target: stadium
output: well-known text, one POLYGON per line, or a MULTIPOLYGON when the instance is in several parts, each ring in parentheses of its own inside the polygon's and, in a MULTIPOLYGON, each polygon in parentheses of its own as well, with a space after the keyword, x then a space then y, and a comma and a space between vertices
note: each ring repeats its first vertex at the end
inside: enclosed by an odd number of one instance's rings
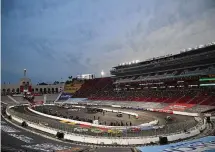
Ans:
MULTIPOLYGON (((54 151, 61 152, 65 149, 72 152, 81 151, 85 152, 90 151, 121 151, 125 152, 134 151, 139 152, 152 151, 158 148, 164 151, 187 151, 191 149, 194 151, 208 150, 215 149, 214 142, 215 124, 215 42, 184 50, 177 54, 172 54, 154 58, 144 61, 134 61, 117 65, 110 70, 112 77, 106 77, 96 78, 91 74, 79 76, 65 82, 50 85, 46 84, 33 85, 30 78, 26 76, 26 69, 24 69, 24 77, 20 81, 18 85, 12 84, 3 84, 1 87, 1 106, 2 118, 9 123, 14 124, 29 131, 55 139, 64 143, 67 148, 56 148, 54 151)), ((40 148, 27 145, 23 149, 27 151, 34 151, 41 150, 41 144, 40 148)))

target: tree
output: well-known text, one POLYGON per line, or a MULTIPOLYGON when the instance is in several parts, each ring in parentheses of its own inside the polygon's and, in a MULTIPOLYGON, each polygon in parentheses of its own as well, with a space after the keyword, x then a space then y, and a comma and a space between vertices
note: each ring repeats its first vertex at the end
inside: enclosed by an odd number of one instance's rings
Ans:
POLYGON ((68 80, 67 79, 66 84, 71 84, 73 82, 68 80))
POLYGON ((54 81, 53 85, 54 83, 54 85, 59 84, 59 81, 54 81))
POLYGON ((40 85, 49 85, 47 83, 43 82, 41 83, 38 84, 40 85))

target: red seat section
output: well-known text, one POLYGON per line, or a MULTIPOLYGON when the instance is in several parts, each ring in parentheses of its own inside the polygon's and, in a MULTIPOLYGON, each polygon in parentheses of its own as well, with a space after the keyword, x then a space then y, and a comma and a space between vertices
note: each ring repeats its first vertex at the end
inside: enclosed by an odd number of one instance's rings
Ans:
POLYGON ((124 101, 149 102, 161 103, 176 104, 187 104, 194 105, 198 104, 205 105, 210 105, 215 104, 214 98, 215 97, 210 95, 212 94, 207 93, 201 89, 193 89, 193 90, 188 88, 186 89, 166 89, 162 90, 152 89, 143 89, 145 88, 138 89, 134 87, 133 89, 129 89, 130 85, 118 86, 117 85, 113 83, 113 79, 109 77, 105 77, 107 78, 99 78, 88 80, 84 83, 80 89, 75 93, 73 97, 76 97, 81 98, 79 97, 87 98, 93 100, 103 100, 124 101))

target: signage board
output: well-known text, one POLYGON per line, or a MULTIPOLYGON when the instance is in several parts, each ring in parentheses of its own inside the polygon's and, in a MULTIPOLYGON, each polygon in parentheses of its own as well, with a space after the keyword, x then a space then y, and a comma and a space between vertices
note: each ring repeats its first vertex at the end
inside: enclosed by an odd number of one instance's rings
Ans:
POLYGON ((70 93, 62 93, 59 99, 60 100, 67 100, 72 97, 72 94, 70 93))

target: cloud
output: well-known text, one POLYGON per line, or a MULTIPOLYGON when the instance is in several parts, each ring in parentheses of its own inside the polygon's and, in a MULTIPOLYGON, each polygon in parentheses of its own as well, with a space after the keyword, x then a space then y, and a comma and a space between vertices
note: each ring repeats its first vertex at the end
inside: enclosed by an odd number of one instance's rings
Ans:
MULTIPOLYGON (((46 81, 58 79, 62 77, 66 79, 68 75, 75 75, 83 73, 96 73, 98 76, 103 69, 107 75, 110 69, 117 64, 138 59, 143 60, 154 56, 158 56, 178 52, 182 49, 214 41, 215 37, 215 29, 214 31, 215 21, 214 17, 215 11, 215 4, 213 0, 201 1, 203 0, 178 0, 174 1, 170 0, 159 1, 159 0, 146 1, 138 0, 134 2, 129 0, 120 0, 102 1, 98 0, 86 1, 73 0, 75 1, 65 0, 60 1, 56 0, 39 0, 35 1, 27 0, 3 0, 2 6, 2 63, 3 75, 9 75, 7 73, 14 75, 14 80, 23 68, 27 68, 30 76, 34 77, 36 82, 38 79, 46 81)), ((3 76, 5 81, 11 81, 12 77, 3 76)))

